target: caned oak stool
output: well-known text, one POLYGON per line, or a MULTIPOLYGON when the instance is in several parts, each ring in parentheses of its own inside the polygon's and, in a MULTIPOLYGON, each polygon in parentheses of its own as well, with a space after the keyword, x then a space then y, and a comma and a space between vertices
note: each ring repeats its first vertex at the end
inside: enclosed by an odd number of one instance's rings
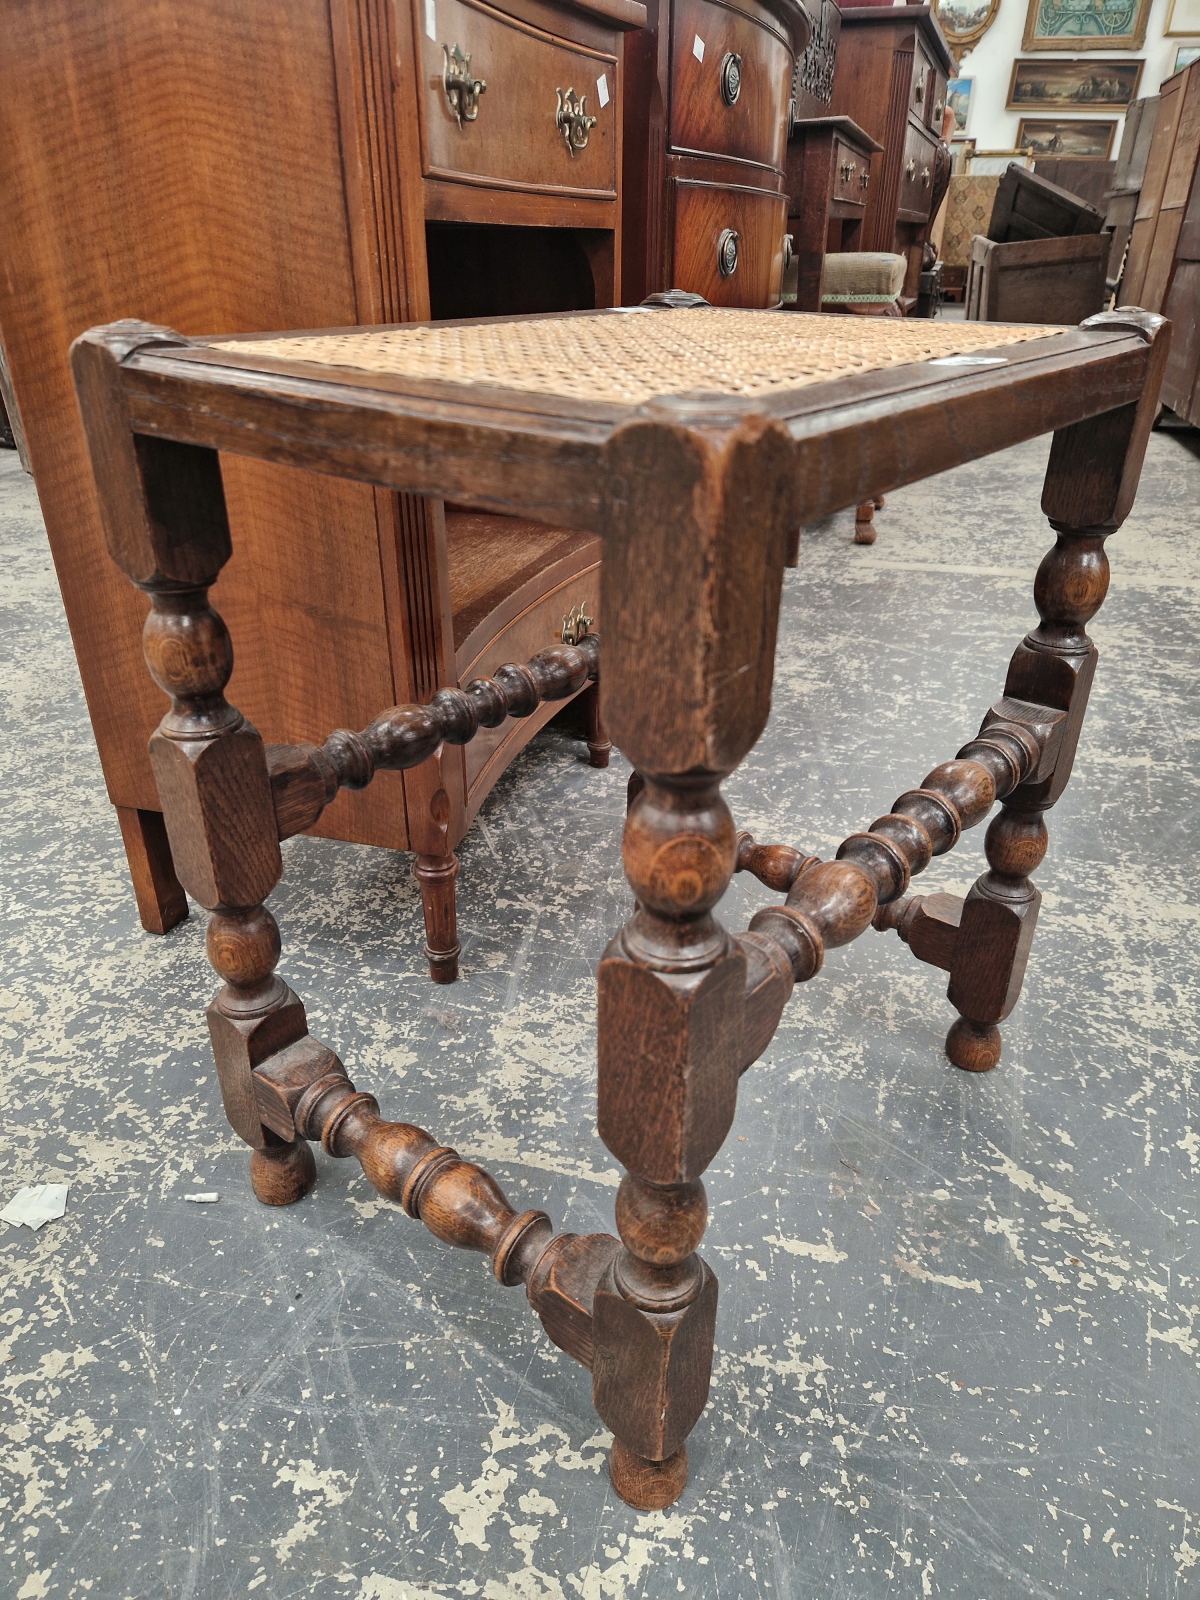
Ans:
POLYGON ((1040 898, 1029 878, 1046 851, 1045 815, 1067 784, 1097 656, 1085 628, 1108 587, 1104 542, 1129 513, 1154 412, 1170 331, 1161 318, 1126 308, 1070 329, 855 319, 702 308, 649 310, 195 342, 130 321, 88 332, 73 347, 74 371, 113 559, 151 601, 144 646, 150 670, 172 703, 150 747, 173 853, 187 891, 211 912, 206 949, 223 985, 207 1012, 228 1121, 250 1146, 253 1191, 269 1205, 298 1201, 316 1180, 309 1140, 359 1161, 372 1184, 446 1242, 486 1253, 501 1284, 521 1284, 551 1339, 592 1372, 594 1406, 614 1435, 610 1472, 618 1494, 639 1508, 668 1506, 686 1483, 686 1439, 708 1397, 718 1284, 697 1251, 707 1218, 702 1175, 731 1129, 739 1076, 767 1047, 794 985, 818 973, 825 948, 894 927, 918 958, 949 971, 951 1061, 981 1072, 999 1059, 999 1027, 1019 995, 1040 898), (386 709, 361 733, 333 731, 322 746, 269 747, 222 694, 233 663, 229 636, 206 595, 230 554, 218 450, 593 531, 602 537, 603 692, 605 721, 637 770, 622 849, 636 905, 598 965, 598 1128, 625 1173, 616 1198, 616 1236, 557 1234, 542 1211, 514 1212, 491 1177, 415 1126, 386 1122, 331 1049, 308 1036, 303 1003, 274 972, 281 940, 265 901, 282 874, 279 840, 310 825, 341 785, 364 785, 379 768, 404 768, 600 675, 601 642, 591 634, 416 705, 386 709), (826 861, 738 834, 719 787, 758 739, 768 715, 787 530, 895 487, 1053 429, 1042 507, 1057 538, 1034 580, 1039 623, 1020 645, 979 734, 826 861), (989 867, 967 896, 905 897, 910 881, 1001 799, 984 843, 989 867), (747 870, 786 898, 731 935, 712 914, 735 870, 747 870))

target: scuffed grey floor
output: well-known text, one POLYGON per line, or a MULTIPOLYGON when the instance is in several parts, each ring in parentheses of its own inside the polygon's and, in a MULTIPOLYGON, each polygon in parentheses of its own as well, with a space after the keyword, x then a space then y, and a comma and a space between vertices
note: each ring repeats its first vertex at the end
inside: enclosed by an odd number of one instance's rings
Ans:
MULTIPOLYGON (((3 610, 3 1134, 0 1199, 29 1182, 70 1180, 67 1216, 38 1232, 3 1230, 1 1592, 21 1600, 212 1596, 586 1600, 1030 1595, 1158 1599, 1200 1589, 1198 1167, 1197 622, 1197 438, 1154 437, 1140 502, 1112 552, 1114 588, 1093 629, 1104 656, 1074 782, 1053 816, 1035 954, 998 1070, 980 1079, 944 1061, 944 975, 918 964, 894 936, 866 935, 797 994, 769 1053, 745 1078, 735 1130, 710 1173, 707 1254, 722 1281, 712 1401, 692 1437, 690 1487, 667 1514, 639 1515, 613 1497, 586 1374, 543 1339, 519 1292, 498 1290, 481 1258, 447 1251, 368 1188, 356 1168, 318 1155, 319 1187, 298 1207, 269 1213, 251 1199, 244 1152, 222 1120, 201 1014, 212 989, 199 914, 165 940, 138 929, 29 480, 0 455, 3 610), (184 1203, 199 1188, 219 1191, 216 1206, 184 1203)), ((549 730, 501 782, 460 854, 464 981, 435 991, 422 974, 419 904, 403 857, 301 838, 284 847, 288 874, 273 900, 284 935, 283 971, 308 1002, 312 1024, 385 1107, 491 1166, 511 1197, 578 1231, 610 1227, 617 1170, 594 1133, 594 962, 628 906, 618 855, 626 765, 592 773, 570 737, 549 730)), ((1044 445, 1036 443, 891 496, 873 549, 854 548, 848 515, 806 532, 800 571, 788 574, 771 726, 727 791, 740 826, 823 853, 971 736, 1033 614, 1030 580, 1049 537, 1037 508, 1044 445)), ((923 881, 962 892, 981 868, 982 828, 923 881)), ((737 878, 720 914, 734 929, 771 896, 737 878)))

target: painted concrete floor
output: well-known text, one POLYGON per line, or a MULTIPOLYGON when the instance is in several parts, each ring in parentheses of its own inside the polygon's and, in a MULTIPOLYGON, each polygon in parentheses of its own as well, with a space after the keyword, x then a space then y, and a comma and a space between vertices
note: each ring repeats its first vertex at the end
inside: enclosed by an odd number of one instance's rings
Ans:
MULTIPOLYGON (((519 1293, 498 1290, 481 1258, 447 1251, 368 1189, 358 1170, 318 1155, 319 1187, 295 1209, 268 1213, 251 1199, 244 1151, 223 1124, 201 1015, 212 989, 199 915, 164 940, 137 927, 30 481, 0 454, 3 768, 0 1199, 29 1182, 70 1181, 67 1215, 36 1233, 6 1226, 0 1241, 0 1592, 19 1600, 218 1596, 574 1600, 1054 1596, 1155 1600, 1199 1590, 1200 1265, 1196 816, 1200 799, 1200 698, 1196 695, 1200 461, 1196 439, 1157 435, 1134 516, 1112 547, 1114 588, 1093 629, 1104 656, 1073 786, 1053 816, 1034 960, 996 1072, 961 1076, 943 1059, 944 979, 888 935, 841 949, 794 999, 769 1054, 745 1078, 735 1130, 710 1173, 707 1254, 722 1281, 712 1402, 691 1439, 691 1484, 668 1514, 635 1514, 611 1494, 586 1374, 544 1340, 519 1293)), ((572 738, 550 729, 501 782, 462 851, 463 981, 436 992, 422 976, 419 904, 402 857, 302 838, 284 847, 288 875, 275 896, 288 977, 308 1002, 312 1024, 391 1114, 420 1123, 494 1171, 511 1197, 578 1231, 609 1228, 617 1171, 594 1133, 594 962, 629 905, 617 856, 627 766, 592 773, 572 738)), ((787 576, 773 718, 758 748, 727 787, 736 818, 759 836, 827 850, 971 736, 1033 614, 1030 579, 1049 538, 1037 507, 1045 445, 1033 444, 891 496, 873 549, 854 548, 848 515, 806 532, 800 570, 787 576)), ((962 893, 982 866, 982 828, 923 881, 962 893)), ((721 915, 735 929, 770 895, 738 878, 721 915)))

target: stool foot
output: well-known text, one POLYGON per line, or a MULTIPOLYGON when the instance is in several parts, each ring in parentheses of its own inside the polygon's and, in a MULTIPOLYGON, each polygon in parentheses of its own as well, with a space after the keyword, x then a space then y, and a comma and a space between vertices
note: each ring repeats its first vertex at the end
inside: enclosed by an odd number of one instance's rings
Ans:
POLYGON ((664 1461, 650 1461, 632 1452, 618 1439, 614 1438, 609 1457, 609 1474, 614 1490, 623 1501, 636 1509, 645 1511, 665 1509, 679 1498, 687 1482, 688 1462, 686 1446, 682 1446, 664 1461))
POLYGON ((862 545, 874 544, 876 538, 876 531, 873 525, 873 516, 876 502, 872 499, 864 502, 856 507, 855 520, 854 543, 862 545))
POLYGON ((315 1185, 317 1176, 314 1157, 307 1141, 298 1139, 290 1144, 271 1144, 251 1152, 249 1167, 252 1190, 261 1204, 276 1206, 290 1205, 302 1199, 315 1185))
POLYGON ((596 682, 583 695, 586 719, 586 740, 589 753, 589 763, 592 768, 603 769, 608 767, 612 746, 601 715, 600 702, 600 686, 596 682))
POLYGON ((979 1073, 988 1071, 995 1067, 1000 1058, 1002 1046, 1000 1030, 995 1024, 977 1024, 960 1015, 949 1031, 945 1047, 946 1054, 951 1063, 962 1070, 979 1073))

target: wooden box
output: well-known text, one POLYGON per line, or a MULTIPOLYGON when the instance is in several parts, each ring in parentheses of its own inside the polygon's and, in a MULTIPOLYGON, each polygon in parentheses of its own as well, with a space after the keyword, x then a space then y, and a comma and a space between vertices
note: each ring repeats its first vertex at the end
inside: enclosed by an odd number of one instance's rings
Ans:
POLYGON ((998 243, 978 235, 973 239, 966 291, 966 316, 968 320, 1073 325, 1102 310, 1107 296, 1106 273, 1109 248, 1108 235, 1095 233, 1068 237, 998 243))

